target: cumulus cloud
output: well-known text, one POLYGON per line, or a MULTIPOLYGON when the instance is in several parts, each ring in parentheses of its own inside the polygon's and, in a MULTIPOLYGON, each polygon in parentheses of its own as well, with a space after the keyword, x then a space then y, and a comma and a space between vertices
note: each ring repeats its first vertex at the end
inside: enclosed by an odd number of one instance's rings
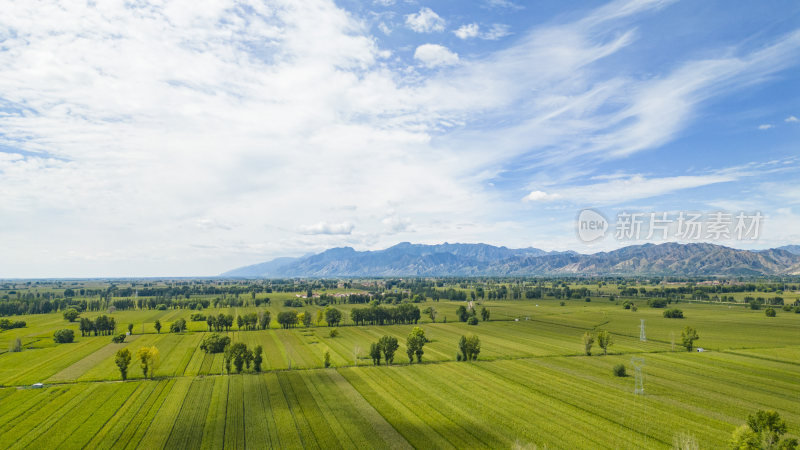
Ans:
POLYGON ((477 37, 479 34, 479 25, 475 23, 465 24, 461 26, 457 29, 452 32, 461 39, 467 39, 477 37))
POLYGON ((543 191, 539 190, 534 190, 524 197, 522 201, 532 202, 551 201, 560 198, 561 196, 557 194, 549 194, 543 191))
POLYGON ((414 58, 425 66, 430 68, 442 66, 447 66, 456 64, 459 62, 459 58, 457 54, 451 51, 446 47, 436 44, 424 44, 417 47, 414 53, 414 58))
POLYGON ((427 33, 444 31, 446 23, 440 16, 431 9, 427 7, 422 7, 419 12, 407 15, 405 22, 408 28, 419 33, 427 33))
POLYGON ((346 222, 333 223, 327 222, 320 222, 312 225, 302 226, 300 229, 303 234, 310 235, 317 235, 321 234, 328 235, 350 235, 355 227, 352 223, 346 222))

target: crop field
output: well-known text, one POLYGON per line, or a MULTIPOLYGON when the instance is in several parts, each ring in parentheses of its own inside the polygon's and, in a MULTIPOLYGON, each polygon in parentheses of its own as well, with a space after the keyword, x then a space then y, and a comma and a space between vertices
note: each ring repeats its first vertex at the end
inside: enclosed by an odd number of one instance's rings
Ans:
MULTIPOLYGON (((289 308, 282 305, 206 308, 202 313, 239 315, 269 310, 273 318, 268 330, 247 331, 234 325, 226 334, 234 342, 264 347, 262 373, 227 374, 222 353, 206 354, 199 345, 209 333, 206 323, 190 321, 191 309, 114 311, 118 331, 133 323, 133 334, 117 345, 107 336, 81 336, 77 326, 56 313, 16 316, 28 325, 0 333, 0 439, 7 448, 431 448, 671 448, 677 434, 690 435, 703 449, 724 447, 733 430, 757 409, 776 409, 788 425, 788 436, 800 436, 800 314, 782 311, 770 318, 763 311, 724 304, 678 302, 685 319, 665 319, 660 308, 647 307, 647 299, 633 299, 638 310, 623 309, 620 301, 605 299, 495 300, 479 302, 491 312, 490 320, 474 326, 458 321, 456 309, 467 302, 441 300, 418 303, 421 310, 432 306, 439 312, 435 323, 424 313, 418 324, 427 336, 422 364, 408 364, 404 345, 413 325, 354 326, 348 315, 354 305, 335 305, 345 316, 334 338, 324 323, 281 330, 275 316, 289 308), (152 379, 144 379, 134 356, 126 383, 122 382, 114 360, 118 349, 158 348, 161 360, 152 379), (399 343, 393 366, 374 367, 367 351, 383 335, 395 336, 399 343), (595 346, 592 357, 584 354, 582 334, 607 329, 614 340, 606 356, 595 346), (463 335, 477 335, 482 343, 478 361, 457 362, 458 340, 463 335), (686 325, 697 329, 704 352, 686 352, 681 346, 681 332, 686 325), (76 330, 75 343, 54 344, 53 332, 61 327, 76 330), (642 359, 643 394, 634 394, 634 357, 642 359), (181 318, 187 320, 187 332, 170 333, 169 324, 181 318), (614 377, 612 366, 625 364, 628 376, 614 377), (23 342, 22 352, 5 351, 17 337, 23 342), (641 320, 646 325, 646 341, 639 338, 641 320), (152 326, 156 319, 164 326, 159 334, 152 326), (331 367, 325 368, 325 352, 329 352, 331 367), (45 388, 30 388, 39 381, 45 388)), ((322 307, 310 305, 292 310, 315 314, 322 307)), ((81 317, 94 318, 102 313, 85 312, 81 317)))

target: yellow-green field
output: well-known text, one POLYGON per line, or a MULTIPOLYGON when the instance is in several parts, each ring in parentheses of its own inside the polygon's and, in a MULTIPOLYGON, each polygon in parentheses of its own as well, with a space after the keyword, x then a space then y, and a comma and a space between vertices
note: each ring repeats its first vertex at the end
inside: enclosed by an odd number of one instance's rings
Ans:
MULTIPOLYGON (((270 330, 227 332, 233 342, 264 346, 263 373, 225 374, 222 354, 207 354, 198 348, 207 331, 206 322, 190 322, 187 333, 168 333, 170 323, 196 312, 182 309, 114 311, 119 331, 134 323, 134 333, 121 344, 113 344, 109 336, 80 337, 77 323, 68 323, 57 313, 13 317, 27 322, 28 327, 0 332, 0 435, 8 448, 295 448, 366 447, 509 448, 514 446, 548 448, 669 448, 678 433, 689 433, 704 449, 724 446, 732 431, 757 409, 775 409, 788 422, 790 435, 800 435, 800 314, 779 310, 775 318, 741 306, 683 302, 669 306, 683 309, 685 319, 664 319, 661 309, 647 307, 646 299, 636 300, 638 311, 624 310, 620 302, 599 298, 589 301, 548 299, 480 302, 491 311, 491 320, 472 326, 457 321, 456 308, 466 302, 430 301, 418 304, 421 310, 431 306, 440 311, 435 324, 424 314, 420 324, 430 341, 424 348, 423 364, 408 365, 404 343, 413 325, 353 326, 348 313, 355 305, 335 305, 347 318, 335 338, 324 324, 280 330, 275 318, 285 307, 273 300, 272 306, 208 309, 202 313, 238 315, 268 309, 273 316, 270 330), (161 362, 153 380, 144 380, 134 361, 127 382, 121 382, 113 356, 124 347, 134 352, 145 345, 159 348, 161 362), (400 343, 393 367, 374 367, 367 354, 370 344, 383 335, 396 336, 400 343), (582 333, 607 329, 615 339, 607 356, 583 356, 582 333), (472 334, 480 336, 482 348, 477 362, 456 362, 459 337, 472 334), (688 325, 697 329, 705 353, 687 352, 680 346, 680 331, 688 325), (632 356, 644 358, 644 395, 634 395, 632 356), (76 329, 75 343, 54 345, 51 334, 58 328, 76 329), (626 364, 628 377, 614 377, 611 368, 618 363, 626 364), (23 352, 4 351, 16 337, 23 341, 23 352), (645 319, 647 341, 639 340, 640 319, 645 319), (323 354, 330 351, 332 368, 324 369, 323 354), (152 326, 156 319, 165 326, 158 335, 152 326), (38 381, 46 385, 42 390, 29 387, 38 381)), ((293 309, 316 315, 317 306, 293 309)), ((101 314, 88 312, 81 316, 91 318, 101 314)))

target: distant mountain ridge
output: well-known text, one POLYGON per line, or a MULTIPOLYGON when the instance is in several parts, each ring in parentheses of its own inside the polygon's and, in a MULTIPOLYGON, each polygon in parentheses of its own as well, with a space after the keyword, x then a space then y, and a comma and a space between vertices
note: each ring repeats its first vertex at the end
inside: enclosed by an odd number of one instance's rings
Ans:
POLYGON ((512 249, 484 244, 469 244, 447 243, 436 245, 413 244, 404 242, 383 250, 371 251, 357 251, 350 247, 333 248, 319 253, 296 258, 279 258, 263 263, 242 267, 223 273, 222 277, 265 278, 317 277, 451 276, 524 276, 547 275, 679 275, 688 276, 711 275, 735 276, 800 275, 800 246, 794 253, 790 247, 756 251, 741 250, 707 243, 680 244, 676 243, 633 245, 612 251, 586 255, 573 252, 548 252, 534 248, 512 249))

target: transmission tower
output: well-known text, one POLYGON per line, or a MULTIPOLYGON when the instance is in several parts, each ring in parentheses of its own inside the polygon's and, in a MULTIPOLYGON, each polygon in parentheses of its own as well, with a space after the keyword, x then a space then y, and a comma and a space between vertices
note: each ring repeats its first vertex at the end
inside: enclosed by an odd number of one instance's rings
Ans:
POLYGON ((631 363, 634 367, 635 377, 635 383, 634 394, 644 394, 643 367, 645 366, 645 362, 644 358, 638 357, 631 357, 631 363))
POLYGON ((640 330, 640 341, 645 342, 646 342, 646 336, 644 319, 641 319, 640 330))

